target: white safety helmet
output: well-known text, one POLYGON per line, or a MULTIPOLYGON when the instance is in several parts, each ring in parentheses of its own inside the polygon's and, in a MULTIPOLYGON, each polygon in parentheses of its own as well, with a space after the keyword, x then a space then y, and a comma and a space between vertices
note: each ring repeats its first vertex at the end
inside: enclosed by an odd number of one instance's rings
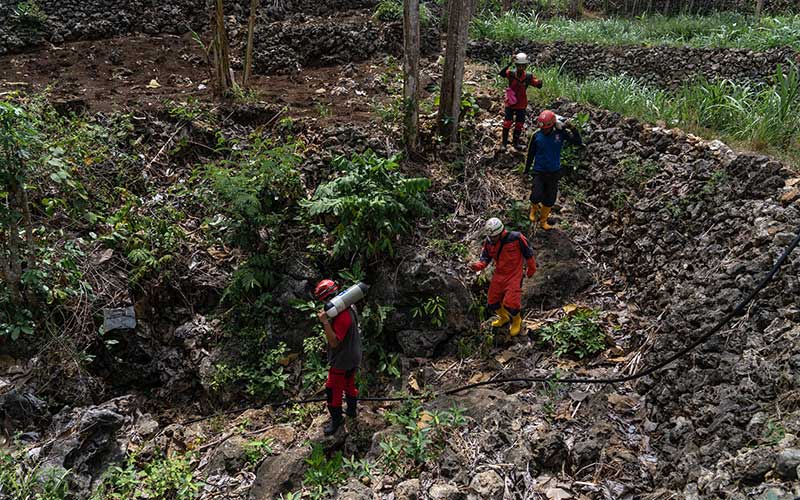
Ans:
POLYGON ((514 63, 518 65, 525 65, 529 64, 529 62, 528 57, 526 53, 520 52, 514 56, 514 63))
POLYGON ((488 236, 492 237, 500 235, 504 231, 504 226, 501 220, 497 218, 491 218, 486 221, 485 228, 485 232, 488 236))

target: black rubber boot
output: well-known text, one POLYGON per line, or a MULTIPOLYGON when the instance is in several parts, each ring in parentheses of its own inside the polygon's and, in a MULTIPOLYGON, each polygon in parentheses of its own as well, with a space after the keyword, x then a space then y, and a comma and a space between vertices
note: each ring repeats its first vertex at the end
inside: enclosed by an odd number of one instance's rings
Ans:
POLYGON ((346 416, 352 418, 357 418, 357 405, 358 397, 346 396, 347 406, 345 412, 346 416))
POLYGON ((525 147, 523 143, 521 141, 521 133, 522 131, 518 129, 514 129, 513 134, 513 147, 518 150, 523 150, 525 147))
POLYGON ((344 420, 342 411, 342 407, 336 407, 328 406, 328 410, 331 416, 331 420, 324 428, 324 435, 331 435, 335 433, 342 425, 344 420))
POLYGON ((509 133, 509 129, 507 128, 503 128, 502 131, 502 148, 505 149, 508 145, 509 133))

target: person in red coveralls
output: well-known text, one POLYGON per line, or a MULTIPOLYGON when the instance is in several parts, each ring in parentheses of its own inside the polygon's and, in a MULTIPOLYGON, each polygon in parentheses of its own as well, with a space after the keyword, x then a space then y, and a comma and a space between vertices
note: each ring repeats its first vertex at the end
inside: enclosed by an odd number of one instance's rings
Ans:
MULTIPOLYGON (((326 387, 327 404, 331 419, 324 429, 326 435, 334 434, 344 422, 342 406, 344 396, 347 402, 346 416, 353 418, 357 417, 357 403, 358 391, 355 385, 355 376, 360 364, 362 356, 362 347, 358 316, 355 306, 351 306, 330 320, 326 310, 320 311, 318 317, 322 324, 329 348, 328 353, 329 369, 326 387)), ((339 289, 335 282, 328 278, 319 282, 315 288, 314 295, 317 300, 325 302, 335 296, 339 289)))
POLYGON ((515 149, 524 150, 525 145, 521 138, 526 118, 528 101, 527 94, 528 85, 538 88, 542 88, 543 83, 532 74, 525 71, 529 62, 527 54, 518 52, 514 57, 515 70, 510 69, 511 63, 499 71, 499 76, 508 79, 509 84, 506 91, 504 117, 502 135, 502 147, 506 150, 508 143, 508 138, 512 123, 514 124, 513 145, 515 149))
POLYGON ((521 287, 523 279, 523 262, 527 268, 526 277, 531 277, 536 271, 536 263, 533 252, 525 236, 519 232, 505 230, 503 223, 498 218, 491 218, 486 222, 485 229, 487 236, 478 262, 470 264, 470 269, 480 272, 494 260, 495 267, 488 293, 488 308, 497 314, 498 318, 492 322, 492 327, 500 327, 511 321, 510 336, 516 336, 521 331, 521 287))

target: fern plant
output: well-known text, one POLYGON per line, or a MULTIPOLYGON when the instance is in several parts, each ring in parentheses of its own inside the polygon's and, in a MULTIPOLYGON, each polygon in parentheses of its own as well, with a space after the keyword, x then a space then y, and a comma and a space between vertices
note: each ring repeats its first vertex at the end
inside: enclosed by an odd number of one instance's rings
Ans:
POLYGON ((394 255, 394 238, 410 231, 415 218, 429 216, 431 211, 427 204, 425 193, 431 185, 427 178, 407 178, 398 171, 399 166, 396 158, 381 158, 370 150, 361 155, 355 155, 350 159, 340 157, 334 160, 334 166, 342 175, 318 187, 312 199, 301 203, 308 217, 322 219, 328 230, 337 238, 332 250, 333 257, 338 258, 365 255, 371 258, 383 254, 394 255))
POLYGON ((209 166, 206 175, 211 179, 214 193, 220 202, 218 207, 225 216, 225 223, 221 226, 230 242, 246 250, 254 250, 264 245, 264 239, 273 236, 284 220, 285 212, 304 191, 299 169, 300 157, 296 152, 301 145, 294 143, 278 146, 259 138, 253 138, 250 147, 239 151, 230 161, 209 166))

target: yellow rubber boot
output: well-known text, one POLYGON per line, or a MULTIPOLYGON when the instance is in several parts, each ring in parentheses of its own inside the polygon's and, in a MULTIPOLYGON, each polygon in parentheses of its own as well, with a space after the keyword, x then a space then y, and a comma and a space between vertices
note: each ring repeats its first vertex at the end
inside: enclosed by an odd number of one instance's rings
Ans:
POLYGON ((505 308, 501 307, 497 312, 498 319, 494 320, 491 324, 492 327, 500 327, 508 323, 511 319, 509 314, 505 308))
POLYGON ((510 336, 514 337, 520 333, 521 329, 521 316, 519 313, 513 317, 510 329, 510 336))
POLYGON ((540 205, 540 204, 536 203, 532 203, 530 208, 529 219, 534 226, 537 222, 537 217, 540 205))
POLYGON ((540 226, 542 229, 547 230, 553 229, 553 226, 549 225, 547 221, 551 211, 551 207, 549 207, 542 205, 541 211, 540 226))

